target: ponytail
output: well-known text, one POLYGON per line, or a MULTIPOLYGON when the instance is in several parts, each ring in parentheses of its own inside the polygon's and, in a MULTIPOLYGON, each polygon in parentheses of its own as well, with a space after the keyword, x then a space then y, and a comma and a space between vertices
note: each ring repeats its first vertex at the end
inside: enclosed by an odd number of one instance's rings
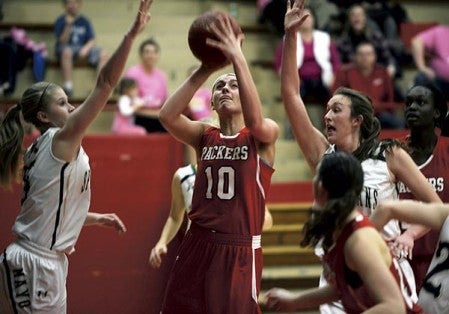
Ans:
POLYGON ((12 181, 18 182, 21 162, 21 155, 23 151, 22 147, 25 131, 22 120, 21 107, 20 103, 15 106, 11 107, 7 112, 0 124, 0 186, 1 186, 10 190, 12 181))

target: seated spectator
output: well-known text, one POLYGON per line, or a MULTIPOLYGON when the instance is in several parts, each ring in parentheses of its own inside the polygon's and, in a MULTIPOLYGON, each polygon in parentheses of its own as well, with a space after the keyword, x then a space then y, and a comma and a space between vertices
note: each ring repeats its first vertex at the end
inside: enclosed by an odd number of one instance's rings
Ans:
POLYGON ((444 94, 447 100, 449 100, 449 44, 447 40, 449 36, 449 26, 445 25, 439 25, 431 28, 420 33, 413 38, 411 44, 411 49, 415 63, 419 72, 415 79, 415 84, 420 85, 430 82, 436 85, 444 94))
POLYGON ((135 120, 135 124, 142 126, 147 130, 147 133, 160 132, 167 132, 159 121, 158 116, 161 107, 168 96, 168 90, 167 75, 156 66, 160 56, 160 46, 154 39, 150 38, 142 42, 139 48, 139 54, 141 63, 131 67, 126 71, 125 76, 134 79, 137 83, 139 95, 144 101, 144 106, 136 112, 135 120))
POLYGON ((117 91, 119 95, 118 103, 117 103, 119 111, 115 113, 112 129, 113 134, 120 134, 143 135, 147 134, 145 128, 138 126, 134 124, 134 113, 140 108, 144 105, 143 101, 138 95, 138 89, 136 81, 133 79, 124 77, 120 81, 117 87, 117 91))
POLYGON ((102 49, 95 45, 95 36, 93 27, 89 19, 80 13, 81 5, 81 0, 63 0, 65 12, 56 19, 54 26, 54 30, 56 37, 56 42, 55 53, 60 62, 64 81, 63 86, 64 91, 69 97, 73 95, 73 83, 72 76, 74 59, 84 59, 88 61, 90 65, 97 67, 97 71, 105 64, 108 58, 108 54, 102 49))
POLYGON ((370 97, 373 103, 376 115, 380 120, 382 128, 395 129, 406 127, 403 120, 396 112, 399 104, 394 102, 394 94, 393 81, 385 67, 381 65, 376 64, 376 53, 373 44, 369 42, 360 42, 357 47, 353 63, 344 65, 337 73, 331 92, 332 93, 338 88, 342 86, 357 90, 365 94, 370 97))
POLYGON ((396 61, 392 53, 388 42, 382 33, 382 32, 368 24, 366 13, 361 5, 352 5, 348 11, 348 21, 342 34, 337 42, 337 44, 342 62, 345 63, 353 62, 356 48, 359 43, 367 41, 372 43, 376 51, 378 58, 378 62, 386 67, 391 77, 395 77, 398 70, 396 61))
MULTIPOLYGON (((340 58, 336 47, 329 34, 315 28, 315 17, 314 13, 309 7, 304 10, 309 16, 300 27, 298 34, 297 59, 297 64, 301 82, 300 91, 303 98, 311 98, 320 102, 326 102, 329 98, 329 91, 334 79, 334 73, 340 68, 340 58)), ((275 56, 275 68, 278 73, 280 72, 282 58, 283 42, 281 42, 278 47, 275 56)))

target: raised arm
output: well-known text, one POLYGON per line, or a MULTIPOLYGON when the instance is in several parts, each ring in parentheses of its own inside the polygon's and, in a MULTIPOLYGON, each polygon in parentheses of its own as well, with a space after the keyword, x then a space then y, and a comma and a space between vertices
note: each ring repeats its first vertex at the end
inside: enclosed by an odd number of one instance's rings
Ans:
POLYGON ((188 106, 195 93, 205 82, 215 70, 207 67, 202 64, 197 70, 193 72, 171 96, 167 100, 162 107, 159 113, 159 119, 168 132, 180 141, 192 146, 196 149, 198 147, 200 138, 204 131, 209 125, 203 122, 193 121, 186 117, 183 113, 188 106))
POLYGON ((304 8, 305 0, 295 0, 293 7, 289 0, 287 4, 287 9, 285 17, 285 32, 284 45, 281 69, 281 90, 282 98, 291 126, 294 135, 311 169, 315 171, 317 165, 328 146, 327 140, 321 132, 313 126, 313 125, 300 94, 300 80, 297 68, 297 33, 300 26, 309 15, 304 15, 304 8))
POLYGON ((230 20, 228 18, 220 17, 218 23, 211 25, 211 28, 218 40, 207 39, 207 43, 211 46, 220 49, 232 63, 237 79, 239 87, 239 93, 246 127, 250 129, 251 132, 258 141, 265 144, 274 144, 279 134, 279 126, 272 120, 264 117, 261 102, 246 60, 242 51, 241 44, 245 35, 241 34, 236 36, 232 29, 230 20))
POLYGON ((83 137, 86 131, 90 125, 102 110, 121 75, 131 48, 135 38, 144 28, 150 18, 149 10, 153 0, 141 0, 138 12, 134 21, 130 29, 125 35, 122 41, 114 53, 101 70, 98 76, 94 89, 84 102, 70 115, 64 126, 61 130, 55 137, 54 148, 61 151, 53 152, 67 160, 71 160, 76 156, 83 137))

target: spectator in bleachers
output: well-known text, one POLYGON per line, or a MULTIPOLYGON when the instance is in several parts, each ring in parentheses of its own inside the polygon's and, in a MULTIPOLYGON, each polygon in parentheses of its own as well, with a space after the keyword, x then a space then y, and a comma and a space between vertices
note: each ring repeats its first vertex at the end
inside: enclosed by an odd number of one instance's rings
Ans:
POLYGON ((396 61, 390 49, 389 43, 381 32, 370 24, 368 24, 366 13, 361 5, 352 5, 348 11, 348 21, 342 34, 337 42, 337 44, 342 62, 345 63, 353 62, 356 48, 359 43, 367 41, 372 43, 375 48, 378 58, 378 62, 383 65, 386 66, 391 77, 395 77, 398 70, 396 61))
POLYGON ((84 59, 99 70, 105 63, 109 56, 105 51, 96 45, 95 40, 95 35, 93 27, 90 21, 87 17, 80 13, 81 5, 82 0, 63 0, 65 12, 56 19, 54 26, 54 30, 56 38, 56 42, 55 53, 60 62, 64 81, 63 86, 64 91, 69 97, 73 95, 73 81, 72 77, 73 67, 73 62, 78 59, 84 59))
POLYGON ((447 100, 449 100, 449 43, 446 38, 449 38, 449 26, 445 25, 439 25, 431 28, 420 33, 413 38, 411 42, 411 49, 415 63, 419 72, 415 79, 415 84, 424 84, 428 82, 434 83, 444 94, 447 100))
MULTIPOLYGON (((340 58, 337 48, 329 34, 315 28, 315 15, 311 8, 307 7, 305 10, 309 16, 299 28, 297 44, 297 66, 301 81, 300 91, 303 98, 316 100, 320 102, 326 102, 330 96, 329 90, 334 80, 334 73, 341 67, 340 58)), ((282 58, 283 42, 281 42, 277 49, 275 57, 275 68, 278 73, 280 72, 282 58)))
POLYGON ((139 49, 139 54, 141 63, 131 67, 126 71, 124 76, 135 79, 137 83, 139 92, 138 96, 144 100, 144 106, 136 112, 135 120, 135 124, 142 126, 146 129, 148 133, 159 132, 167 132, 159 121, 158 116, 160 109, 168 96, 167 74, 156 66, 160 56, 160 47, 156 40, 151 38, 141 42, 139 49))
POLYGON ((138 126, 134 124, 134 115, 136 111, 144 105, 143 101, 138 95, 138 91, 137 82, 133 79, 125 77, 120 80, 120 81, 117 87, 117 91, 119 95, 119 98, 117 103, 118 107, 118 110, 115 114, 112 129, 113 134, 120 134, 143 135, 147 134, 145 128, 138 126))
POLYGON ((336 74, 336 78, 331 90, 332 95, 340 86, 348 87, 362 92, 371 98, 373 103, 376 115, 381 123, 381 127, 391 129, 404 128, 404 121, 402 117, 397 114, 398 104, 394 102, 394 92, 393 81, 385 67, 376 63, 377 58, 375 48, 371 42, 360 42, 357 47, 354 62, 343 66, 336 74))

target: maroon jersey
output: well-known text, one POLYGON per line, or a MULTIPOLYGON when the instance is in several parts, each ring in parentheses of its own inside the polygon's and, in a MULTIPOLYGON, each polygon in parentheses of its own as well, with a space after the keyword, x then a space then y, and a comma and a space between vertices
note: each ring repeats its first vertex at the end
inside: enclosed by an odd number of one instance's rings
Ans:
POLYGON ((233 136, 224 136, 219 129, 211 127, 204 134, 200 143, 200 155, 198 159, 198 167, 192 201, 192 209, 188 216, 193 222, 204 228, 210 229, 223 233, 250 235, 259 235, 262 231, 265 209, 265 198, 267 194, 274 169, 261 159, 258 154, 255 140, 247 128, 242 129, 239 133, 233 136))
MULTIPOLYGON (((349 269, 345 261, 344 251, 344 247, 347 240, 356 230, 367 227, 374 228, 370 220, 360 213, 356 218, 344 226, 335 244, 324 256, 324 272, 327 282, 335 286, 341 294, 341 300, 347 314, 360 313, 375 305, 361 279, 357 273, 349 269)), ((417 304, 412 302, 408 297, 409 293, 405 292, 409 288, 405 286, 405 282, 399 266, 393 257, 390 270, 396 280, 403 294, 405 303, 407 307, 407 313, 423 313, 417 304)))
MULTIPOLYGON (((426 162, 417 166, 421 171, 428 181, 434 188, 436 192, 443 202, 449 202, 449 138, 440 136, 432 154, 426 162)), ((410 263, 414 272, 416 283, 418 293, 419 292, 435 250, 439 237, 439 231, 430 231, 426 235, 415 241, 413 251, 413 258, 410 263)), ((414 195, 410 191, 402 182, 398 182, 398 188, 400 199, 414 199, 414 195)), ((406 138, 404 143, 408 144, 408 138, 406 138)))

